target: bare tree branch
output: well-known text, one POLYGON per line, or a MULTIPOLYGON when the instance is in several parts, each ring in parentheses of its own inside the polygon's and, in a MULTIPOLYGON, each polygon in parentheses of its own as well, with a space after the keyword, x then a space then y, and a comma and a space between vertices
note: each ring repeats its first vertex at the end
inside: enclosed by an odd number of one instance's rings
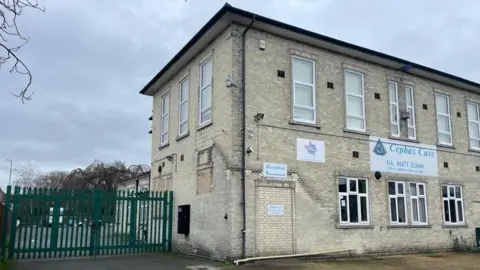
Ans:
POLYGON ((36 9, 45 12, 45 8, 37 2, 33 2, 29 0, 0 0, 0 70, 4 65, 11 64, 11 68, 8 69, 10 73, 16 73, 27 76, 29 82, 14 96, 21 98, 22 104, 26 100, 30 100, 34 92, 28 93, 29 88, 32 84, 33 75, 32 74, 25 63, 20 59, 17 53, 29 40, 29 38, 22 35, 17 24, 17 19, 24 14, 24 9, 36 9))

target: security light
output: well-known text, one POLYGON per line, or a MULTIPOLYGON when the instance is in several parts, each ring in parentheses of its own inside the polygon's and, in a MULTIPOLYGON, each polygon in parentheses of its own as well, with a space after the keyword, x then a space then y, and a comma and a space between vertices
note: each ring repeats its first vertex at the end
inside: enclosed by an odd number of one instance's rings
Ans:
POLYGON ((258 122, 263 119, 265 115, 262 113, 257 113, 254 117, 256 122, 258 122))

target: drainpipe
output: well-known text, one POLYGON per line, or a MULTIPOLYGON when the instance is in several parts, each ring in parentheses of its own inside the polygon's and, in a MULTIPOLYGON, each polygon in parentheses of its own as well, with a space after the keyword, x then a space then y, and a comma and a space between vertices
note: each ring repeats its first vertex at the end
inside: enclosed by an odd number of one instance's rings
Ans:
POLYGON ((245 36, 247 32, 251 27, 255 21, 255 16, 254 14, 251 22, 244 31, 241 36, 242 38, 241 42, 242 50, 242 89, 242 109, 243 113, 242 126, 242 150, 241 169, 242 195, 241 199, 242 211, 243 222, 242 233, 242 258, 246 258, 246 183, 245 179, 246 161, 246 98, 246 82, 245 78, 246 66, 246 38, 245 36))

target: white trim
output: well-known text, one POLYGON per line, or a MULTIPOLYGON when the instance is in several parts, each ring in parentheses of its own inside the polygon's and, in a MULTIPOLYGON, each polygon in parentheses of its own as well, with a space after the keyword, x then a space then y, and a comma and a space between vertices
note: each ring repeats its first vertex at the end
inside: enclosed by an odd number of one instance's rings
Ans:
POLYGON ((179 108, 178 115, 178 132, 179 136, 181 136, 187 134, 189 129, 188 125, 189 115, 189 105, 190 85, 190 81, 188 76, 182 79, 179 83, 179 103, 178 110, 179 108), (183 122, 181 119, 181 109, 183 104, 187 107, 186 118, 183 122), (187 91, 186 94, 186 99, 182 101, 182 84, 184 83, 186 82, 187 91), (182 134, 181 130, 181 126, 185 124, 186 125, 186 129, 182 134))
POLYGON ((345 113, 346 117, 345 121, 345 125, 347 129, 361 131, 366 131, 366 124, 365 105, 364 78, 364 74, 359 72, 348 69, 344 69, 344 81, 345 103, 345 113), (359 75, 361 76, 362 94, 360 95, 349 93, 347 92, 346 81, 346 73, 350 73, 354 74, 359 75), (348 114, 348 96, 351 96, 361 98, 362 101, 363 117, 356 116, 348 114), (363 120, 363 129, 360 129, 348 127, 348 118, 360 120, 363 120))
POLYGON ((480 142, 480 137, 473 137, 469 134, 471 133, 470 127, 470 123, 472 123, 477 124, 479 131, 479 135, 480 133, 480 105, 477 103, 471 101, 467 101, 467 122, 468 132, 469 142, 470 148, 476 150, 480 150, 480 147, 476 146, 473 146, 471 142, 472 140, 480 142), (469 105, 474 106, 476 112, 476 116, 477 120, 472 119, 472 117, 469 113, 468 107, 469 105))
POLYGON ((458 185, 442 185, 441 189, 442 193, 442 205, 443 215, 444 219, 443 220, 445 225, 464 225, 465 223, 465 210, 464 212, 465 207, 464 205, 463 190, 462 186, 458 185), (454 200, 455 204, 456 218, 456 222, 451 222, 450 200, 454 200), (461 218, 462 216, 462 221, 459 221, 458 209, 458 202, 461 202, 461 209, 462 213, 461 218), (445 201, 447 201, 448 206, 449 221, 446 221, 446 218, 445 213, 446 215, 445 206, 445 201), (446 187, 447 189, 447 197, 443 197, 443 188, 446 187), (459 188, 460 190, 460 198, 456 198, 456 189, 459 188), (451 196, 450 191, 453 187, 453 196, 451 196))
POLYGON ((316 80, 315 75, 316 74, 315 70, 316 62, 311 59, 301 57, 294 55, 292 58, 292 117, 295 121, 308 123, 315 124, 316 122, 316 91, 315 84, 316 80), (310 62, 312 66, 312 83, 295 80, 295 72, 294 63, 295 59, 303 61, 310 62), (310 107, 302 105, 296 105, 295 92, 296 90, 295 85, 297 84, 313 88, 312 89, 312 101, 313 107, 310 107), (307 119, 295 118, 295 109, 297 108, 299 109, 313 111, 313 121, 307 119))
POLYGON ((409 190, 411 215, 412 225, 427 225, 428 223, 428 214, 427 191, 425 183, 420 183, 412 182, 410 183, 409 184, 409 190), (420 204, 419 202, 423 197, 425 204, 425 222, 420 221, 420 204), (414 213, 413 208, 413 201, 416 200, 417 202, 417 221, 415 221, 414 213), (411 189, 411 185, 415 185, 415 194, 417 195, 412 195, 411 189), (423 186, 423 191, 424 191, 423 195, 419 193, 420 189, 419 186, 423 186))
POLYGON ((406 194, 406 189, 405 182, 400 181, 390 180, 387 184, 388 203, 389 213, 389 220, 390 224, 395 225, 403 225, 408 223, 407 207, 406 202, 407 201, 406 194), (406 219, 402 222, 399 221, 399 207, 398 199, 403 197, 404 212, 403 214, 405 218, 406 219), (396 215, 396 221, 392 220, 392 210, 390 201, 391 199, 395 199, 396 215), (395 194, 390 194, 390 190, 389 185, 390 183, 394 183, 395 187, 395 194), (399 185, 403 185, 403 194, 399 194, 399 185))
POLYGON ((161 106, 160 112, 161 116, 160 137, 160 144, 161 146, 166 145, 169 141, 169 133, 168 135, 169 129, 169 119, 170 101, 170 97, 169 92, 166 92, 161 98, 161 106), (168 108, 167 109, 165 113, 164 111, 164 103, 167 104, 168 108), (163 124, 166 119, 167 124, 166 126, 166 130, 162 129, 164 128, 164 124, 163 124), (165 142, 163 139, 164 135, 166 135, 166 137, 165 142), (164 102, 166 98, 167 100, 168 101, 164 102))
POLYGON ((416 139, 416 129, 415 110, 414 87, 411 85, 405 85, 405 87, 406 107, 407 111, 411 110, 411 113, 410 117, 407 121, 407 137, 410 139, 416 139), (413 136, 410 136, 409 132, 408 131, 409 129, 413 129, 413 136), (411 101, 411 105, 408 105, 408 98, 410 95, 411 101), (410 94, 409 96, 408 94, 408 90, 410 90, 410 94), (409 122, 411 119, 411 125, 409 122))
POLYGON ((389 80, 388 83, 389 106, 390 118, 389 116, 390 122, 390 134, 395 137, 400 137, 400 122, 398 92, 398 86, 397 82, 389 80), (390 96, 390 86, 392 85, 394 86, 395 96, 396 101, 394 103, 392 100, 390 96), (396 119, 393 119, 393 113, 392 106, 396 106, 396 119), (397 134, 392 133, 392 126, 396 126, 397 132, 397 134), (396 120, 396 123, 393 121, 396 120))
POLYGON ((451 111, 449 99, 449 95, 444 94, 437 92, 436 91, 435 96, 436 113, 437 125, 437 139, 439 144, 446 145, 450 146, 453 145, 453 140, 451 122, 451 111), (437 102, 436 103, 437 96, 445 98, 447 102, 447 108, 448 112, 447 114, 439 112, 437 102), (440 131, 438 127, 439 116, 447 117, 448 118, 449 132, 440 131), (450 137, 450 143, 445 143, 440 141, 440 134, 447 135, 450 137))
POLYGON ((342 177, 337 177, 338 206, 339 224, 358 225, 370 225, 369 203, 368 188, 369 190, 368 183, 368 178, 356 178, 342 177), (350 222, 349 195, 357 195, 357 210, 358 222, 350 222), (366 216, 367 220, 362 222, 361 202, 361 198, 366 198, 366 216), (345 206, 347 210, 347 221, 342 221, 342 196, 346 196, 345 206), (339 179, 346 179, 346 192, 341 192, 338 190, 339 186, 339 179), (365 181, 365 185, 366 193, 359 193, 359 184, 358 186, 359 179, 365 181), (355 181, 356 191, 350 191, 350 182, 351 180, 355 181))
POLYGON ((199 113, 198 122, 200 126, 210 123, 212 120, 212 91, 213 83, 212 85, 213 77, 213 59, 214 58, 210 57, 204 60, 200 65, 200 70, 199 74, 200 74, 199 103, 199 113), (203 68, 207 63, 211 63, 211 76, 210 81, 203 85, 202 86, 203 68), (209 87, 210 87, 210 106, 205 108, 202 108, 202 92, 209 87), (202 122, 202 114, 209 111, 210 109, 210 119, 207 120, 202 122))

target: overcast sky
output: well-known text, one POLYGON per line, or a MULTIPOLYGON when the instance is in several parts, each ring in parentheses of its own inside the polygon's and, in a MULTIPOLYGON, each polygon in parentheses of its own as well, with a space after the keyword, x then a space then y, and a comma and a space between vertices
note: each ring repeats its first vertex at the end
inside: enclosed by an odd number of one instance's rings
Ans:
MULTIPOLYGON (((122 160, 130 164, 150 164, 150 131, 151 97, 139 95, 139 91, 164 65, 226 2, 217 0, 147 0, 86 0, 80 1, 38 0, 46 7, 47 12, 28 11, 19 20, 21 31, 32 40, 18 53, 33 73, 34 79, 31 90, 35 92, 33 100, 23 104, 12 95, 22 86, 22 78, 12 76, 4 70, 0 70, 0 187, 4 187, 8 180, 8 163, 5 158, 13 159, 15 164, 33 163, 42 170, 69 170, 89 164, 95 159, 105 161, 122 160)), ((277 20, 422 64, 476 81, 480 81, 480 1, 407 1, 261 0, 231 0, 230 4, 277 20)))

